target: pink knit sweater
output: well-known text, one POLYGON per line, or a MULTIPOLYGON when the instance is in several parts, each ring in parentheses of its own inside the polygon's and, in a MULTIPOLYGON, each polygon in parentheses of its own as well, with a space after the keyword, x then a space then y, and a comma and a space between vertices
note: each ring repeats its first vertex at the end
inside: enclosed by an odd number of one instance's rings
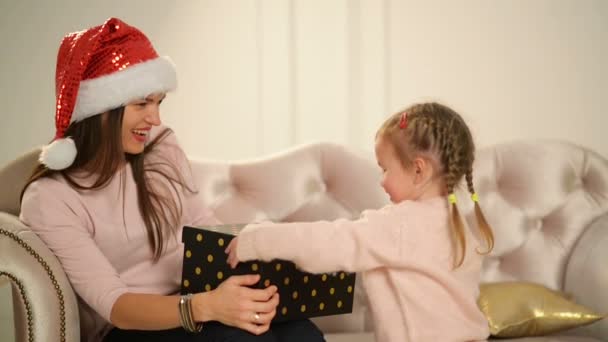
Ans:
MULTIPOLYGON (((183 225, 210 225, 218 223, 199 195, 178 189, 179 193, 169 191, 174 198, 181 197, 183 205, 183 215, 179 226, 167 241, 165 252, 158 262, 154 263, 143 219, 139 212, 135 184, 129 165, 123 171, 116 175, 106 187, 92 191, 79 191, 72 188, 62 176, 41 179, 31 184, 26 191, 23 198, 20 219, 40 237, 59 259, 79 299, 83 342, 99 342, 111 327, 109 323, 111 310, 117 298, 127 292, 161 294, 174 294, 180 290, 183 249, 181 234, 183 225), (121 191, 124 186, 124 197, 121 191)), ((194 187, 191 171, 186 157, 176 142, 175 136, 171 133, 147 158, 148 162, 164 157, 177 166, 190 187, 194 187)), ((83 179, 84 184, 90 183, 91 179, 83 179)))
POLYGON ((269 223, 251 224, 240 233, 236 256, 242 261, 257 259, 268 261, 277 258, 291 260, 304 270, 313 273, 321 273, 341 270, 361 272, 361 278, 370 302, 377 342, 444 342, 483 341, 489 336, 488 323, 476 304, 482 259, 475 249, 480 245, 472 233, 467 232, 467 254, 462 266, 453 270, 453 250, 448 223, 448 211, 446 198, 438 198, 422 201, 406 201, 396 205, 390 205, 378 210, 365 211, 360 219, 355 221, 339 220, 332 222, 293 223, 275 224, 269 223))

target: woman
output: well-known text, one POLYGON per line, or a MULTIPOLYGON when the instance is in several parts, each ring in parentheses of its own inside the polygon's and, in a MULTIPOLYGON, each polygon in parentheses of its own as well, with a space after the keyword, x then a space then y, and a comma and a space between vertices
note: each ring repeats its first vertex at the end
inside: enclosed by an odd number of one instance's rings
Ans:
POLYGON ((112 17, 102 25, 67 35, 62 41, 58 55, 56 77, 56 136, 51 144, 43 148, 38 166, 22 191, 21 220, 32 228, 58 257, 79 299, 83 341, 324 341, 320 331, 308 320, 271 325, 279 301, 276 286, 260 289, 248 288, 259 280, 257 275, 233 276, 213 291, 185 296, 178 296, 183 248, 180 240, 183 225, 207 225, 219 223, 198 195, 187 159, 170 130, 161 126, 159 107, 166 93, 176 88, 176 76, 173 64, 167 57, 159 57, 147 37, 137 29, 112 17))

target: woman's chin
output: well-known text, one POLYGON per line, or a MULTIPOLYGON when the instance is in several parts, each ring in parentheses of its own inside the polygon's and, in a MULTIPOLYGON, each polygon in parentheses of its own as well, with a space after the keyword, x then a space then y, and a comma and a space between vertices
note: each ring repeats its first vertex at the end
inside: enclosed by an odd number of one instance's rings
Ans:
POLYGON ((136 144, 141 146, 124 146, 123 148, 125 153, 134 155, 141 154, 144 150, 144 145, 143 143, 141 144, 136 144))

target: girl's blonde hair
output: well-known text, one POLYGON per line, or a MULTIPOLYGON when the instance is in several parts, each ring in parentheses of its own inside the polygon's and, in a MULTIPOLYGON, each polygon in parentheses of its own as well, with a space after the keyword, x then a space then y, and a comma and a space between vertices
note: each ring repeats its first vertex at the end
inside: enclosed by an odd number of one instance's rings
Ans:
POLYGON ((421 103, 412 106, 389 117, 378 130, 376 137, 384 139, 393 146, 404 167, 409 167, 415 158, 420 155, 431 157, 438 165, 439 174, 444 177, 450 202, 450 224, 455 242, 460 252, 455 258, 455 266, 459 267, 464 262, 466 247, 466 241, 463 222, 455 200, 454 189, 464 176, 475 207, 475 213, 478 227, 486 243, 487 251, 477 253, 487 254, 493 249, 494 243, 493 233, 479 205, 477 195, 474 190, 472 168, 475 155, 475 147, 470 130, 460 115, 447 106, 437 103, 421 103))

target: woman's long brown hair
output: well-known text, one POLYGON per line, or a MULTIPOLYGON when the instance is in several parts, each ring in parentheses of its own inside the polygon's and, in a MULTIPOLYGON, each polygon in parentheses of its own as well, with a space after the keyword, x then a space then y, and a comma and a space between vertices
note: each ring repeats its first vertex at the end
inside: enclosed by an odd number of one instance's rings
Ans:
MULTIPOLYGON (((127 154, 123 151, 121 132, 124 107, 120 107, 105 114, 96 115, 70 125, 65 134, 73 139, 78 152, 72 165, 63 170, 52 170, 41 164, 37 165, 21 192, 21 198, 29 185, 42 178, 60 174, 76 190, 92 190, 104 188, 116 176, 125 176, 120 171, 126 160, 130 164, 138 195, 138 206, 146 227, 149 244, 153 252, 155 262, 159 259, 164 250, 166 240, 169 235, 176 232, 182 213, 181 196, 175 196, 176 200, 170 194, 179 194, 178 187, 194 193, 186 184, 176 165, 160 156, 153 163, 146 160, 147 155, 173 131, 166 129, 146 145, 143 152, 139 154, 127 154), (82 171, 86 179, 95 179, 92 185, 83 185, 78 181, 82 171), (73 174, 78 171, 78 178, 73 174)), ((124 200, 124 181, 122 193, 124 200)))

